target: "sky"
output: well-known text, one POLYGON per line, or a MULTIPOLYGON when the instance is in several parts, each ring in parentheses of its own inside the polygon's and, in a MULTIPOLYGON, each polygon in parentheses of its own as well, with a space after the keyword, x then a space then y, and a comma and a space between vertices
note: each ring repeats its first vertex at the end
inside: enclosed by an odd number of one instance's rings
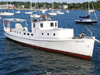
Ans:
MULTIPOLYGON (((36 2, 34 1, 41 2, 47 2, 51 3, 53 1, 58 2, 62 1, 61 2, 74 3, 81 3, 89 1, 87 0, 32 0, 32 2, 36 2)), ((27 1, 31 1, 29 0, 0 0, 1 1, 25 1, 23 2, 27 1)), ((95 1, 96 3, 96 0, 88 0, 91 1, 95 1)))

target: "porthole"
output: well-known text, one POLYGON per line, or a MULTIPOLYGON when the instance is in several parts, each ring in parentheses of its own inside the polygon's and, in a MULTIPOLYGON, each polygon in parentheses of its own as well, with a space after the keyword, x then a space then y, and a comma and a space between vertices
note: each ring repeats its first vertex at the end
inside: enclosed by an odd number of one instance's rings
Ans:
POLYGON ((46 34, 49 36, 49 33, 46 34))
POLYGON ((53 35, 55 36, 55 32, 53 35))
POLYGON ((29 33, 26 34, 29 35, 29 33))
POLYGON ((33 34, 30 35, 33 36, 33 34))
POLYGON ((26 35, 26 33, 23 34, 26 35))
POLYGON ((21 32, 18 33, 21 34, 21 32))
POLYGON ((43 36, 43 33, 42 34, 43 36))

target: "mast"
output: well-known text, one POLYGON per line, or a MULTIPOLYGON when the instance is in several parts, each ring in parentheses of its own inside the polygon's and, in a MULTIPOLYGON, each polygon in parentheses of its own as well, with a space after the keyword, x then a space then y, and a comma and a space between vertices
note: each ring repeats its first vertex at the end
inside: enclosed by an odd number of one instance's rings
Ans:
MULTIPOLYGON (((94 12, 96 20, 97 20, 97 17, 95 12, 94 12)), ((94 9, 93 3, 92 2, 93 11, 94 9)))
POLYGON ((52 12, 54 12, 54 0, 52 0, 52 12))
POLYGON ((35 1, 35 10, 36 8, 36 0, 35 1))
POLYGON ((30 0, 30 6, 32 12, 32 0, 30 0))
POLYGON ((60 1, 60 12, 61 10, 61 0, 60 1))
POLYGON ((90 10, 89 0, 88 1, 88 13, 89 17, 90 15, 89 9, 90 10))

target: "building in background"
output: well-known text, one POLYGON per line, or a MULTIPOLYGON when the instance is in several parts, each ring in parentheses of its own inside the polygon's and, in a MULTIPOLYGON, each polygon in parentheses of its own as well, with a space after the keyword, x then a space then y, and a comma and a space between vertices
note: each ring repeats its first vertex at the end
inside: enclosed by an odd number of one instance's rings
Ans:
POLYGON ((16 7, 14 5, 10 4, 3 4, 5 5, 0 5, 0 8, 3 9, 16 9, 16 7))
POLYGON ((63 4, 62 9, 68 9, 68 5, 64 5, 63 4))
POLYGON ((21 5, 21 7, 23 10, 25 6, 23 5, 21 5))

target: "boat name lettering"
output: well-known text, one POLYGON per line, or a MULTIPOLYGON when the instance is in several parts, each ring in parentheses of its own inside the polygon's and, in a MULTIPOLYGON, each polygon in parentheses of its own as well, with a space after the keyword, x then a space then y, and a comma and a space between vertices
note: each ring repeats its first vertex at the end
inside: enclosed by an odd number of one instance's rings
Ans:
POLYGON ((81 42, 85 42, 83 41, 74 41, 79 43, 81 42))

